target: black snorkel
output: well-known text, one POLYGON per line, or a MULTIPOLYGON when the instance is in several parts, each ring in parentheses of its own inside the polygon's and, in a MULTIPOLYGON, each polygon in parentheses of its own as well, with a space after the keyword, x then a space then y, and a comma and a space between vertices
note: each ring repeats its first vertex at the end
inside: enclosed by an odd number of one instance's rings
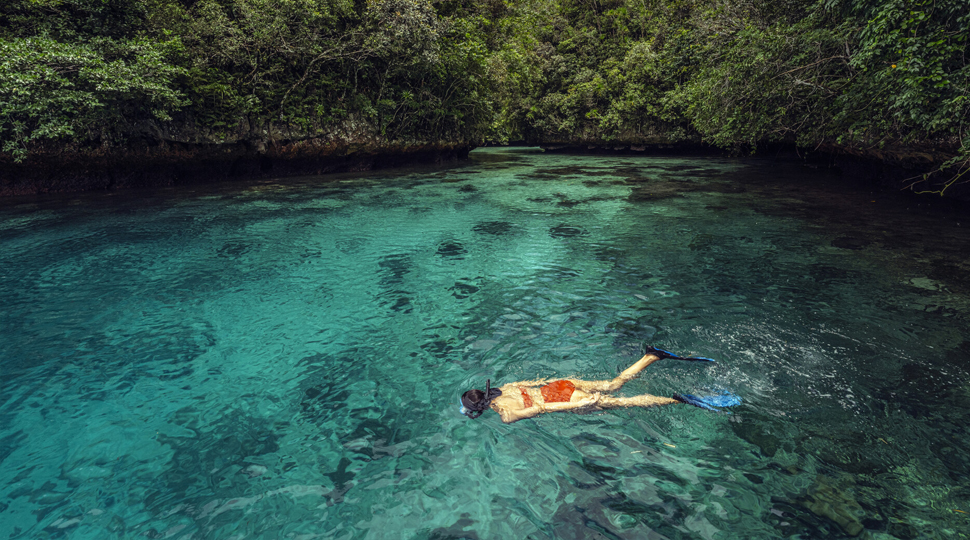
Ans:
POLYGON ((461 397, 459 401, 461 414, 473 419, 479 417, 483 412, 489 408, 492 400, 502 395, 501 389, 491 389, 490 384, 490 379, 487 379, 485 392, 475 389, 465 392, 461 397))

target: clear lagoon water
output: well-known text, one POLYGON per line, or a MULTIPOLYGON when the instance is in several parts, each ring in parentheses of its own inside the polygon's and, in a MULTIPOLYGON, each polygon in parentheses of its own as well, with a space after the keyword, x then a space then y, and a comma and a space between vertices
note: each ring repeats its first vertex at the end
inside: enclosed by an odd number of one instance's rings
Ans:
POLYGON ((970 260, 970 215, 852 186, 817 171, 769 160, 558 155, 525 149, 485 149, 457 167, 6 201, 0 211, 0 538, 346 539, 629 538, 966 538, 970 532, 970 260), (637 359, 646 344, 719 359, 714 366, 664 360, 621 389, 622 395, 732 391, 744 400, 730 415, 685 406, 549 415, 504 426, 493 412, 471 421, 457 413, 457 396, 471 387, 537 377, 610 378, 637 359))

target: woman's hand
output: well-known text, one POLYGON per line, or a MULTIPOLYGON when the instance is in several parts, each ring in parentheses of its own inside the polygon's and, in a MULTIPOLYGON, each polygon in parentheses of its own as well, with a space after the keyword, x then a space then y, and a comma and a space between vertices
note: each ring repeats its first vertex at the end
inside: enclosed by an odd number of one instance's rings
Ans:
POLYGON ((599 399, 599 394, 593 394, 585 397, 576 402, 577 405, 581 407, 587 407, 592 406, 598 403, 599 399))

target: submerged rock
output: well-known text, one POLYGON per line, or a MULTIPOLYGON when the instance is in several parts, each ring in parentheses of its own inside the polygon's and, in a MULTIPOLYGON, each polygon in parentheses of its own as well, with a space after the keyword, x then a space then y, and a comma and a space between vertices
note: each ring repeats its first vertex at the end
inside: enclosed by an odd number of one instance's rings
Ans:
POLYGON ((550 228, 550 236, 557 238, 567 238, 585 235, 586 231, 581 228, 569 226, 565 224, 550 228))
POLYGON ((834 485, 835 480, 819 475, 804 497, 797 502, 816 515, 834 521, 847 534, 851 536, 857 536, 865 530, 862 521, 865 517, 865 513, 859 503, 851 496, 834 485))
POLYGON ((514 230, 512 223, 504 221, 491 221, 487 222, 481 222, 475 225, 472 230, 477 233, 498 236, 509 234, 514 230))
POLYGON ((443 257, 450 258, 463 258, 467 251, 461 242, 454 241, 445 241, 439 245, 436 254, 443 257))
POLYGON ((757 418, 752 415, 747 417, 744 421, 730 423, 730 426, 736 435, 742 439, 758 447, 758 448, 763 455, 770 458, 775 456, 782 445, 782 440, 771 432, 774 431, 782 431, 775 423, 767 418, 757 418))
POLYGON ((838 248, 853 250, 860 250, 866 247, 871 243, 869 240, 861 238, 849 236, 844 236, 832 240, 831 245, 838 248))
POLYGON ((734 192, 720 185, 698 183, 682 180, 656 180, 643 184, 628 181, 627 184, 635 184, 626 200, 633 202, 639 202, 652 201, 680 197, 687 193, 702 192, 734 192))
POLYGON ((472 519, 470 513, 462 513, 461 516, 455 523, 448 527, 439 527, 430 531, 427 538, 438 540, 477 540, 480 538, 474 528, 478 522, 472 519))
POLYGON ((677 186, 666 183, 661 184, 651 184, 641 187, 634 188, 628 197, 628 201, 633 202, 640 202, 660 200, 682 196, 682 192, 677 186))

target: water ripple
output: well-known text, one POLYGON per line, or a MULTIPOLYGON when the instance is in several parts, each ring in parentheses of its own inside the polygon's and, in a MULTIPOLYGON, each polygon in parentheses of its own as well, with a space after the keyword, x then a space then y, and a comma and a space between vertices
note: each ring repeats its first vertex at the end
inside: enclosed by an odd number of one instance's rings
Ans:
POLYGON ((98 196, 0 209, 0 464, 0 536, 94 538, 387 538, 533 537, 716 538, 842 537, 859 525, 872 537, 941 538, 965 528, 970 495, 970 444, 962 427, 970 405, 967 280, 963 261, 970 239, 966 230, 839 186, 838 190, 787 166, 735 160, 548 155, 526 151, 490 150, 473 167, 217 187, 138 198, 98 196), (492 412, 473 422, 457 414, 458 395, 484 383, 551 377, 611 378, 638 358, 647 344, 718 359, 711 365, 663 360, 623 387, 622 395, 733 392, 744 400, 729 416, 684 406, 545 416, 506 426, 492 412))

